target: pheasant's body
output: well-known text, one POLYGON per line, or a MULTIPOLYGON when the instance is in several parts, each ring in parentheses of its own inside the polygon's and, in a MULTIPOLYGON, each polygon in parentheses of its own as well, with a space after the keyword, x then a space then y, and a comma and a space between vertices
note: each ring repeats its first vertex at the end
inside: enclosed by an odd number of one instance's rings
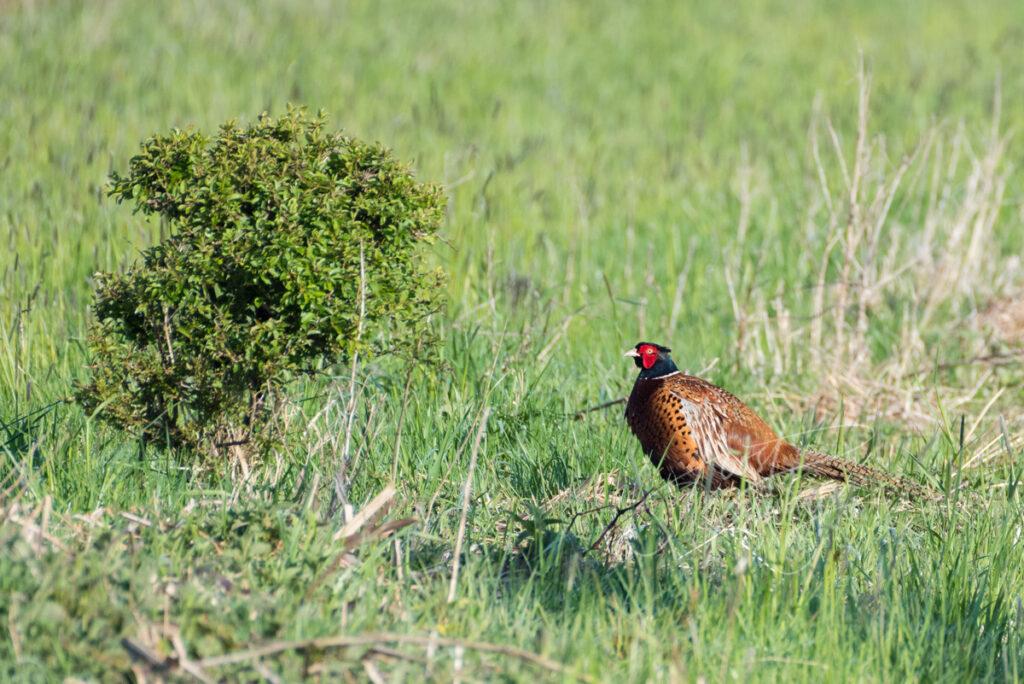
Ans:
POLYGON ((762 477, 799 464, 799 451, 779 437, 763 420, 730 393, 699 378, 676 372, 665 377, 637 380, 627 404, 626 417, 630 427, 639 440, 644 451, 666 479, 679 483, 707 482, 716 488, 736 484, 740 478, 756 481, 762 477))
POLYGON ((665 479, 681 485, 700 483, 712 488, 736 486, 743 479, 755 484, 763 478, 777 473, 799 469, 815 475, 866 485, 874 484, 917 495, 925 492, 920 486, 861 465, 809 450, 801 450, 780 436, 757 414, 732 394, 702 379, 679 372, 663 347, 642 343, 629 355, 636 357, 641 370, 627 403, 625 418, 646 453, 665 479))

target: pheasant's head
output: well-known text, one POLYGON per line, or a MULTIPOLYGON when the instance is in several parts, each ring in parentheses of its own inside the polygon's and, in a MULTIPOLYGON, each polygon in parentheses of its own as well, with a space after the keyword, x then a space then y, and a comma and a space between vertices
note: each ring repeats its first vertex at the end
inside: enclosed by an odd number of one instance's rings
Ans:
POLYGON ((627 351, 624 356, 632 357, 637 367, 641 369, 641 377, 656 377, 668 374, 678 370, 670 356, 671 349, 654 343, 640 342, 633 348, 627 351))

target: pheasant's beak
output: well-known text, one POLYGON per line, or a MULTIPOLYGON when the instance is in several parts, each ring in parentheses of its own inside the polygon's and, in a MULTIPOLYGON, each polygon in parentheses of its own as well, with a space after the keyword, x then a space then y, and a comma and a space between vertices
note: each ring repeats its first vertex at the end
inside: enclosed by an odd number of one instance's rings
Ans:
POLYGON ((634 348, 631 348, 625 352, 623 356, 626 357, 639 357, 640 355, 638 351, 634 348))

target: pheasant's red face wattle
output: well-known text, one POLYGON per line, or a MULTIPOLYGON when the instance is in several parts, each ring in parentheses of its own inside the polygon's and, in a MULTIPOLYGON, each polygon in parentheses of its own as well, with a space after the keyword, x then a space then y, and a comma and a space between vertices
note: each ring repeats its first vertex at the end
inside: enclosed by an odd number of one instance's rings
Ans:
POLYGON ((644 369, 649 369, 653 367, 657 361, 659 353, 656 346, 646 344, 639 347, 637 351, 638 351, 644 369))

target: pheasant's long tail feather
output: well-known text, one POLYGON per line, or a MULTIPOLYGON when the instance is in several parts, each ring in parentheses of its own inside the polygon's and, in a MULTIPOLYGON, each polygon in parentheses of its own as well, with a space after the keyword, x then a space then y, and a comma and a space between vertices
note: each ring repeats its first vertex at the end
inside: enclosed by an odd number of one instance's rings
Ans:
POLYGON ((862 487, 881 487, 902 495, 913 498, 932 499, 938 496, 936 492, 922 485, 897 476, 892 475, 873 468, 818 452, 804 449, 801 453, 802 459, 802 470, 817 476, 844 481, 862 487))

